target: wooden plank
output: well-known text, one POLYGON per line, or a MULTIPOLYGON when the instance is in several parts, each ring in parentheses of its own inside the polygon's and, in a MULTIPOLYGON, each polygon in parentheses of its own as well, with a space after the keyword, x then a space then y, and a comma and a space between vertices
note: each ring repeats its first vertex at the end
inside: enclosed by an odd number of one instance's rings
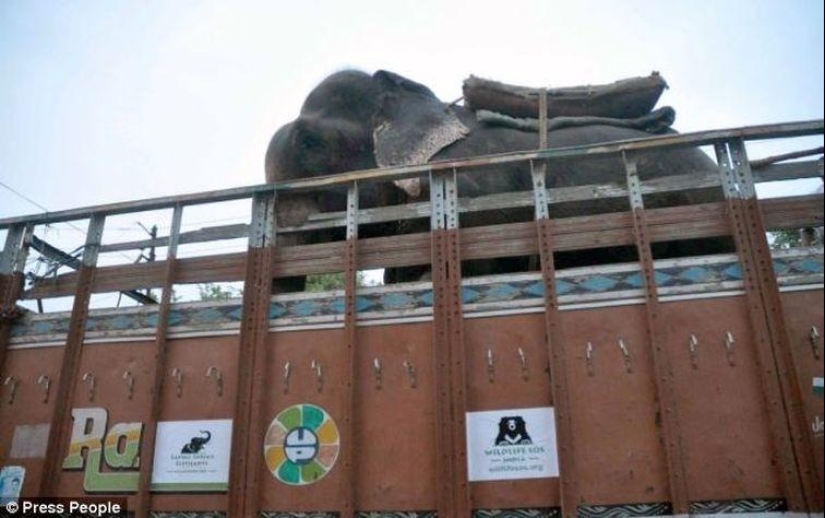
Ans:
MULTIPOLYGON (((294 190, 302 191, 336 185, 345 185, 351 182, 388 181, 420 176, 431 170, 439 171, 533 160, 563 160, 599 156, 617 156, 624 152, 658 149, 672 149, 710 145, 726 139, 735 138, 754 140, 811 135, 821 135, 825 126, 825 120, 806 121, 662 136, 594 145, 492 155, 457 161, 440 161, 420 166, 400 167, 368 170, 281 183, 275 187, 280 191, 294 190)), ((273 185, 263 184, 253 186, 217 191, 110 204, 47 213, 0 219, 0 229, 22 222, 35 225, 68 221, 87 218, 92 214, 110 215, 162 209, 178 205, 185 206, 248 198, 257 193, 270 192, 273 185)))

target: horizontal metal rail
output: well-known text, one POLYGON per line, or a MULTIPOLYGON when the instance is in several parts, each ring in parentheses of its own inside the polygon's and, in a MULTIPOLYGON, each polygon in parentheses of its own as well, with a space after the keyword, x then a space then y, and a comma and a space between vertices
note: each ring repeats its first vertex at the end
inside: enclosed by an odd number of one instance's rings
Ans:
POLYGON ((280 183, 258 185, 222 190, 109 204, 0 219, 0 230, 22 222, 37 225, 70 221, 89 218, 94 214, 106 216, 171 208, 177 205, 188 206, 249 198, 258 193, 276 191, 302 191, 346 185, 356 180, 360 183, 380 181, 391 181, 420 176, 430 171, 461 169, 534 160, 573 160, 591 157, 620 156, 623 152, 684 148, 709 145, 734 138, 740 138, 747 141, 817 135, 821 135, 825 129, 825 120, 815 120, 661 136, 592 145, 490 155, 455 161, 438 161, 418 166, 400 167, 366 170, 280 183))

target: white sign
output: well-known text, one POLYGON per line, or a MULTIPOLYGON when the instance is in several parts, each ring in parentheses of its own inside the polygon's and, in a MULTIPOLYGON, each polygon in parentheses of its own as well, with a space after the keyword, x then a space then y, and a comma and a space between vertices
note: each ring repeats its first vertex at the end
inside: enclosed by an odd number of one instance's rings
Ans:
POLYGON ((467 413, 466 425, 467 429, 468 475, 470 481, 508 480, 559 477, 554 409, 550 407, 512 409, 467 413))
POLYGON ((207 421, 171 421, 158 423, 157 430, 151 489, 160 492, 220 492, 227 491, 228 485, 232 430, 232 420, 209 420, 207 421))

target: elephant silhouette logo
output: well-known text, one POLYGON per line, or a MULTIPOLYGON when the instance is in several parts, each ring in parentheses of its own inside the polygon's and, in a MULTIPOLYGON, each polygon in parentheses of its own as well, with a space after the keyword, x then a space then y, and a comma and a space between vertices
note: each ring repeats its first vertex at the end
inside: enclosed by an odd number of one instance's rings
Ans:
POLYGON ((200 434, 205 434, 200 437, 194 437, 187 443, 183 447, 180 454, 195 454, 200 452, 211 439, 211 433, 206 430, 201 430, 200 434))
POLYGON ((499 432, 495 441, 496 446, 527 445, 532 444, 532 440, 527 431, 525 420, 520 416, 514 416, 510 417, 502 417, 499 423, 499 432))

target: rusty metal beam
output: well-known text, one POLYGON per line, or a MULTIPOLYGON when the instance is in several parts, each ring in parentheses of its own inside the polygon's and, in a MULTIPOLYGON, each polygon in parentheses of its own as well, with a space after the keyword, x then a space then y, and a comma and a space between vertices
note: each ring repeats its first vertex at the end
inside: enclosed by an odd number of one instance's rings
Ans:
MULTIPOLYGON (((143 452, 153 453, 155 448, 157 424, 162 412, 162 399, 167 362, 168 351, 167 346, 168 339, 169 317, 171 310, 173 286, 178 264, 177 258, 178 238, 180 232, 183 207, 176 205, 173 214, 166 264, 166 272, 158 315, 156 330, 154 354, 154 367, 151 380, 152 391, 151 396, 150 410, 145 422, 143 441, 143 452)), ((145 454, 142 459, 136 508, 135 515, 140 518, 148 518, 150 514, 152 505, 151 478, 153 469, 154 454, 145 454)))
POLYGON ((766 236, 766 230, 757 199, 752 175, 744 143, 741 139, 734 139, 729 144, 733 172, 740 188, 745 225, 751 245, 760 292, 764 309, 769 341, 784 405, 793 451, 796 459, 796 466, 806 507, 802 511, 813 512, 822 509, 823 495, 822 481, 818 479, 815 458, 816 454, 810 433, 799 381, 796 375, 778 285, 766 236))
POLYGON ((269 195, 261 194, 254 196, 243 301, 238 370, 238 386, 233 423, 232 446, 232 463, 230 469, 228 516, 258 516, 260 501, 260 482, 261 448, 264 432, 261 411, 267 362, 266 340, 268 333, 268 313, 271 296, 272 282, 271 268, 274 263, 274 191, 270 189, 269 195))
POLYGON ((29 247, 29 243, 32 233, 32 225, 18 224, 9 229, 3 249, 0 253, 0 373, 4 372, 3 369, 6 351, 13 321, 20 315, 16 303, 23 293, 24 281, 24 269, 29 247))
POLYGON ((766 320, 766 309, 762 297, 760 280, 743 200, 742 187, 737 180, 728 144, 716 144, 715 149, 722 179, 723 191, 728 202, 732 233, 741 265, 750 322, 752 327, 755 357, 761 373, 760 381, 762 386, 777 466, 784 496, 791 511, 801 512, 806 509, 806 501, 790 435, 787 417, 784 411, 784 401, 776 366, 773 356, 770 332, 766 320))
POLYGON ((646 303, 646 333, 651 352, 652 368, 655 380, 657 400, 662 424, 661 428, 668 474, 669 491, 674 514, 686 516, 689 512, 689 504, 684 452, 682 443, 676 392, 673 376, 673 370, 666 346, 666 326, 660 319, 659 303, 649 229, 644 204, 640 180, 635 161, 624 156, 630 204, 633 215, 634 233, 642 274, 646 303))
POLYGON ((90 218, 81 266, 78 272, 78 280, 67 335, 55 399, 54 413, 51 419, 45 461, 38 495, 43 497, 56 495, 60 486, 60 478, 64 456, 68 449, 68 424, 72 422, 71 409, 74 398, 74 389, 77 381, 83 349, 82 349, 92 285, 95 272, 99 245, 101 241, 105 219, 103 215, 95 214, 90 218))
POLYGON ((343 405, 343 414, 341 430, 341 461, 344 475, 341 479, 341 494, 340 517, 345 518, 355 518, 356 514, 358 469, 356 461, 355 436, 355 422, 357 422, 355 398, 357 393, 357 367, 359 360, 357 344, 357 319, 356 306, 358 239, 358 213, 359 199, 357 181, 348 188, 347 205, 347 223, 345 255, 345 262, 344 357, 345 365, 342 391, 343 405))

